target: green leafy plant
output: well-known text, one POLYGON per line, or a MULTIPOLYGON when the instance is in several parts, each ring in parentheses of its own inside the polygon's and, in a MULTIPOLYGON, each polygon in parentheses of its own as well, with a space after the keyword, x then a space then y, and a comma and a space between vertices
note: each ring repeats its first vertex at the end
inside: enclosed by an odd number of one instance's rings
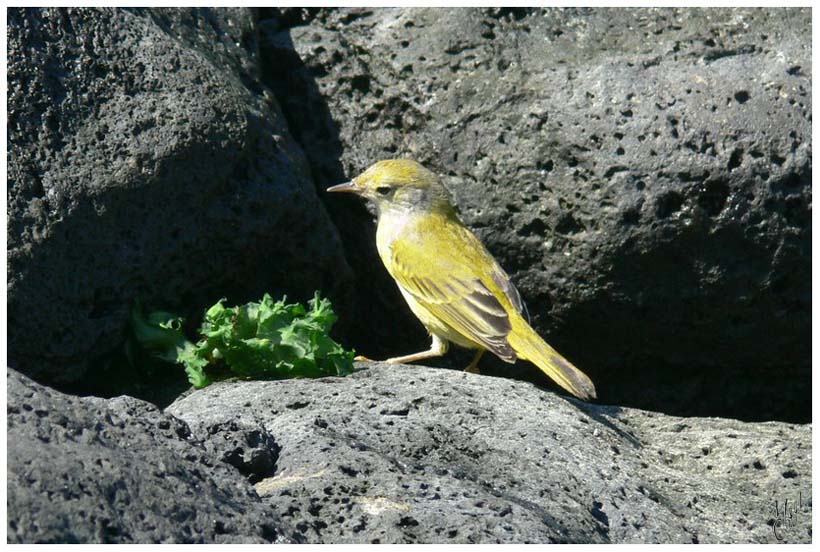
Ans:
POLYGON ((301 304, 286 304, 286 298, 276 302, 266 293, 259 303, 251 302, 237 307, 225 307, 222 299, 207 310, 200 331, 202 338, 195 344, 188 340, 183 331, 184 320, 169 313, 157 310, 144 317, 140 303, 135 303, 131 313, 131 324, 137 342, 154 357, 164 361, 182 364, 192 385, 197 388, 205 387, 213 381, 210 372, 223 365, 237 376, 257 379, 341 376, 352 373, 354 352, 346 350, 328 335, 337 318, 328 299, 322 299, 317 291, 307 309, 301 304))

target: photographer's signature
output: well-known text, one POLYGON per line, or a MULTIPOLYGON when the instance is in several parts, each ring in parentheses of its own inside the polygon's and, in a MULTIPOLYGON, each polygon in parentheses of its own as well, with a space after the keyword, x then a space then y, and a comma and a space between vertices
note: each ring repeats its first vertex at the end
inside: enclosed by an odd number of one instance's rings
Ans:
POLYGON ((783 541, 785 532, 792 528, 798 521, 799 517, 806 514, 811 505, 803 497, 802 491, 798 492, 797 500, 787 498, 783 500, 775 500, 771 510, 773 517, 769 522, 772 528, 774 538, 778 541, 783 541))

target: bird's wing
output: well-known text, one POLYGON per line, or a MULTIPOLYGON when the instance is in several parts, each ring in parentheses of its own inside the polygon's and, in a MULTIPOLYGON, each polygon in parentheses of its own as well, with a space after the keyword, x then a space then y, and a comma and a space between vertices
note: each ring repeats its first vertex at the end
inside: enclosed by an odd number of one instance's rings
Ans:
POLYGON ((514 362, 517 356, 505 338, 511 330, 511 324, 507 311, 497 295, 503 294, 513 308, 519 309, 520 298, 507 297, 509 288, 515 291, 505 274, 476 238, 465 227, 446 225, 433 233, 417 233, 391 243, 391 273, 399 285, 427 310, 445 324, 470 340, 481 345, 508 362, 514 362))
POLYGON ((515 309, 527 319, 529 319, 529 315, 527 311, 526 306, 523 302, 519 292, 512 282, 507 274, 500 266, 496 265, 496 269, 492 275, 495 282, 505 294, 515 309))

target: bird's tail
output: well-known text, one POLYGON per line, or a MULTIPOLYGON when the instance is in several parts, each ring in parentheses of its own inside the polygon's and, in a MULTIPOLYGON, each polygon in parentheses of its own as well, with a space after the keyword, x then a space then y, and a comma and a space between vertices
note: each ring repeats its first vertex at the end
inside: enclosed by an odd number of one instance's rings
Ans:
POLYGON ((519 358, 530 361, 562 387, 580 399, 587 400, 596 398, 596 391, 593 383, 586 374, 574 366, 566 359, 543 340, 526 322, 523 318, 519 317, 513 321, 512 331, 507 335, 507 340, 519 358))

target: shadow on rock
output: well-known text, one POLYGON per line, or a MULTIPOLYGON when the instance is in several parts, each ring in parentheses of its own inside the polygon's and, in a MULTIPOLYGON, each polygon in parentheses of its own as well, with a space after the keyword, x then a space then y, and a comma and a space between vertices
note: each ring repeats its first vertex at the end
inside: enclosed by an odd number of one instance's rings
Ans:
POLYGON ((263 80, 274 92, 287 120, 290 131, 306 154, 317 191, 340 233, 347 260, 355 275, 355 309, 351 312, 341 312, 342 323, 346 326, 350 345, 366 356, 376 358, 395 356, 401 348, 425 349, 430 345, 425 331, 412 314, 386 270, 376 250, 374 217, 359 198, 335 195, 328 197, 324 190, 328 187, 348 180, 367 167, 344 166, 341 161, 343 150, 338 124, 332 117, 324 95, 331 94, 347 97, 349 101, 356 101, 356 96, 367 91, 367 78, 353 78, 336 82, 333 90, 320 88, 315 76, 296 52, 291 37, 290 27, 304 24, 311 19, 322 14, 322 10, 305 8, 285 9, 262 9, 259 14, 260 52, 263 80))

